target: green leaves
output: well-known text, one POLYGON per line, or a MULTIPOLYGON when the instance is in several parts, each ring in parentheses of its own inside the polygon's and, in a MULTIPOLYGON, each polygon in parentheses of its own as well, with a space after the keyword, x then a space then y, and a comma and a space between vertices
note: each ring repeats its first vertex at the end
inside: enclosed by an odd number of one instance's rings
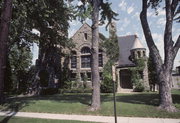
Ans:
MULTIPOLYGON (((100 13, 101 16, 99 22, 100 20, 100 25, 106 24, 105 23, 106 19, 108 22, 106 26, 106 30, 108 26, 112 21, 113 20, 119 20, 116 17, 119 15, 113 11, 110 6, 111 6, 111 3, 107 2, 105 2, 102 0, 101 0, 99 5, 100 13)), ((79 0, 83 3, 75 8, 77 9, 76 14, 76 15, 81 22, 85 21, 88 17, 89 18, 91 19, 92 13, 92 1, 90 0, 79 0)))
POLYGON ((88 18, 90 18, 91 20, 92 7, 91 5, 87 3, 87 5, 83 4, 79 6, 76 7, 77 11, 76 12, 76 17, 78 17, 78 20, 82 22, 86 20, 88 18))
POLYGON ((119 15, 113 11, 110 6, 111 6, 111 3, 105 2, 107 3, 101 2, 100 6, 102 11, 100 13, 101 17, 100 22, 101 24, 105 24, 105 20, 108 20, 108 22, 106 26, 106 30, 108 26, 112 21, 113 20, 118 20, 116 17, 119 15))
POLYGON ((116 32, 116 26, 114 24, 116 23, 111 23, 110 26, 109 33, 110 31, 110 36, 109 38, 104 40, 104 42, 102 42, 101 46, 102 44, 102 48, 103 47, 106 49, 106 53, 108 57, 111 62, 117 62, 119 57, 119 53, 118 38, 116 32))

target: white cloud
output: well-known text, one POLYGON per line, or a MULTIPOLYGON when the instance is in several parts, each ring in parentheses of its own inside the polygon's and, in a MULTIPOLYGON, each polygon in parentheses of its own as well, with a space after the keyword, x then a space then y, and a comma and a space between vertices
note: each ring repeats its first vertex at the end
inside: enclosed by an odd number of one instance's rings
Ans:
POLYGON ((151 11, 147 11, 147 16, 149 17, 153 15, 153 12, 151 11))
POLYGON ((79 6, 80 6, 84 4, 80 1, 76 4, 79 6))
POLYGON ((131 33, 132 32, 128 32, 124 35, 130 35, 131 33))
POLYGON ((69 21, 69 24, 72 26, 78 26, 76 25, 80 24, 80 22, 76 20, 71 20, 73 21, 69 21))
POLYGON ((130 14, 135 10, 134 5, 134 4, 130 6, 128 6, 126 1, 124 0, 122 0, 118 6, 119 6, 120 10, 127 12, 129 14, 130 14))
POLYGON ((131 17, 138 19, 139 21, 140 17, 139 18, 140 13, 138 12, 137 12, 131 17))
POLYGON ((126 4, 125 0, 122 0, 120 4, 119 5, 120 9, 124 11, 126 11, 127 6, 127 2, 126 4))
POLYGON ((130 20, 126 17, 127 18, 124 18, 122 22, 123 24, 123 26, 121 27, 125 28, 130 24, 130 20))
POLYGON ((73 36, 77 30, 73 29, 69 29, 68 32, 69 35, 68 36, 69 38, 73 36))
POLYGON ((162 9, 162 8, 158 10, 158 15, 161 16, 165 16, 165 9, 162 9))
POLYGON ((131 6, 127 9, 127 13, 130 14, 134 11, 134 6, 133 5, 131 6))
POLYGON ((155 14, 154 10, 153 12, 152 9, 148 9, 147 13, 147 17, 156 17, 155 14))
POLYGON ((122 27, 118 30, 120 31, 124 31, 124 28, 122 27))
POLYGON ((152 36, 156 43, 157 42, 163 41, 163 36, 162 35, 157 33, 153 33, 152 36))
POLYGON ((153 33, 152 36, 157 47, 160 53, 162 59, 164 59, 164 46, 163 35, 157 33, 153 33))
POLYGON ((165 26, 166 21, 165 18, 159 18, 157 22, 157 25, 165 26))

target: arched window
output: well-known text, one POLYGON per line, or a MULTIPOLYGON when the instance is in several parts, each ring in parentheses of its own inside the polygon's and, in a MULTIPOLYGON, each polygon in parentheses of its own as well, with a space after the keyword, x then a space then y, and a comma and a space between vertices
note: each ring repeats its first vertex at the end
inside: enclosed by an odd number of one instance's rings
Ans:
POLYGON ((72 51, 71 54, 72 54, 71 59, 71 68, 77 68, 77 56, 76 51, 72 51))
POLYGON ((84 68, 90 68, 91 66, 91 59, 90 48, 88 47, 83 47, 81 50, 81 67, 84 68))
POLYGON ((139 51, 137 51, 138 55, 138 58, 141 58, 141 52, 139 51))
POLYGON ((90 52, 90 48, 88 47, 83 47, 81 50, 81 54, 91 53, 90 52))
POLYGON ((145 51, 143 51, 143 55, 145 58, 146 54, 145 51))
POLYGON ((103 67, 103 53, 102 55, 103 52, 100 48, 99 51, 99 67, 103 67))

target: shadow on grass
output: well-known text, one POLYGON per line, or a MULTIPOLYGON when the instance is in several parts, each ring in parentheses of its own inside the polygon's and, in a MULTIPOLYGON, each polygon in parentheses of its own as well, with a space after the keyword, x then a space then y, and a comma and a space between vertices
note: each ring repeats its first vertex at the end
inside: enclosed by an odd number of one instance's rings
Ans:
MULTIPOLYGON (((143 104, 147 105, 158 106, 159 104, 159 95, 157 94, 148 93, 144 94, 143 93, 141 94, 131 94, 119 95, 121 96, 117 95, 116 97, 116 101, 119 102, 121 102, 135 104, 143 104)), ((180 94, 172 94, 173 101, 174 105, 175 103, 180 104, 180 94)), ((110 99, 109 101, 110 97, 108 98, 104 97, 102 101, 104 102, 108 101, 106 102, 110 101, 110 99)))
MULTIPOLYGON (((12 111, 17 111, 28 105, 33 103, 33 101, 42 100, 48 100, 60 102, 69 103, 80 103, 89 106, 91 101, 91 94, 83 94, 78 93, 74 94, 66 94, 62 95, 62 94, 53 95, 39 96, 25 97, 21 97, 10 99, 8 99, 6 103, 3 105, 8 108, 4 110, 6 110, 8 109, 12 111)), ((116 97, 116 101, 119 102, 129 103, 136 104, 143 104, 157 106, 159 103, 159 98, 158 94, 148 93, 143 94, 143 93, 141 94, 129 94, 117 95, 116 97)), ((113 96, 110 94, 102 94, 101 97, 102 102, 109 102, 113 101, 113 96)), ((172 96, 173 98, 173 102, 176 103, 180 103, 180 95, 178 94, 173 94, 172 96)))
MULTIPOLYGON (((65 103, 80 103, 89 106, 91 101, 91 94, 86 94, 88 93, 82 94, 78 93, 74 94, 61 94, 53 95, 39 96, 27 97, 23 97, 11 98, 7 100, 3 107, 7 107, 0 111, 11 111, 9 112, 13 114, 3 119, 2 123, 7 123, 11 117, 12 117, 19 111, 25 107, 34 103, 39 100, 48 100, 65 103)), ((158 94, 152 93, 143 93, 141 94, 121 94, 116 96, 117 102, 127 103, 136 104, 143 104, 147 105, 158 106, 159 102, 159 98, 158 94)), ((112 94, 102 94, 101 98, 102 102, 113 102, 113 98, 112 94)), ((177 104, 180 104, 180 94, 173 94, 173 102, 177 104)))
POLYGON ((22 109, 30 104, 31 103, 27 100, 21 100, 21 98, 16 97, 18 98, 12 98, 6 99, 6 100, 2 105, 2 107, 6 107, 0 110, 2 112, 6 112, 6 117, 0 121, 0 123, 8 123, 8 122, 11 118, 17 114, 17 112, 18 112, 22 109))

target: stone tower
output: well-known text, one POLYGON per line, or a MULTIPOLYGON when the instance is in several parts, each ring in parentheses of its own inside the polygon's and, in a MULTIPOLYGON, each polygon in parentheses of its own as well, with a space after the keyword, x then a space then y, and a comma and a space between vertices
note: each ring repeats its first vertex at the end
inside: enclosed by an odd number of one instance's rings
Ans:
POLYGON ((142 44, 138 38, 137 34, 136 36, 135 34, 135 40, 133 46, 130 51, 131 53, 132 58, 131 56, 132 61, 136 59, 144 59, 145 65, 143 71, 143 80, 145 88, 145 90, 149 90, 150 89, 149 86, 148 70, 147 63, 148 59, 147 61, 146 51, 146 47, 145 49, 142 44))

